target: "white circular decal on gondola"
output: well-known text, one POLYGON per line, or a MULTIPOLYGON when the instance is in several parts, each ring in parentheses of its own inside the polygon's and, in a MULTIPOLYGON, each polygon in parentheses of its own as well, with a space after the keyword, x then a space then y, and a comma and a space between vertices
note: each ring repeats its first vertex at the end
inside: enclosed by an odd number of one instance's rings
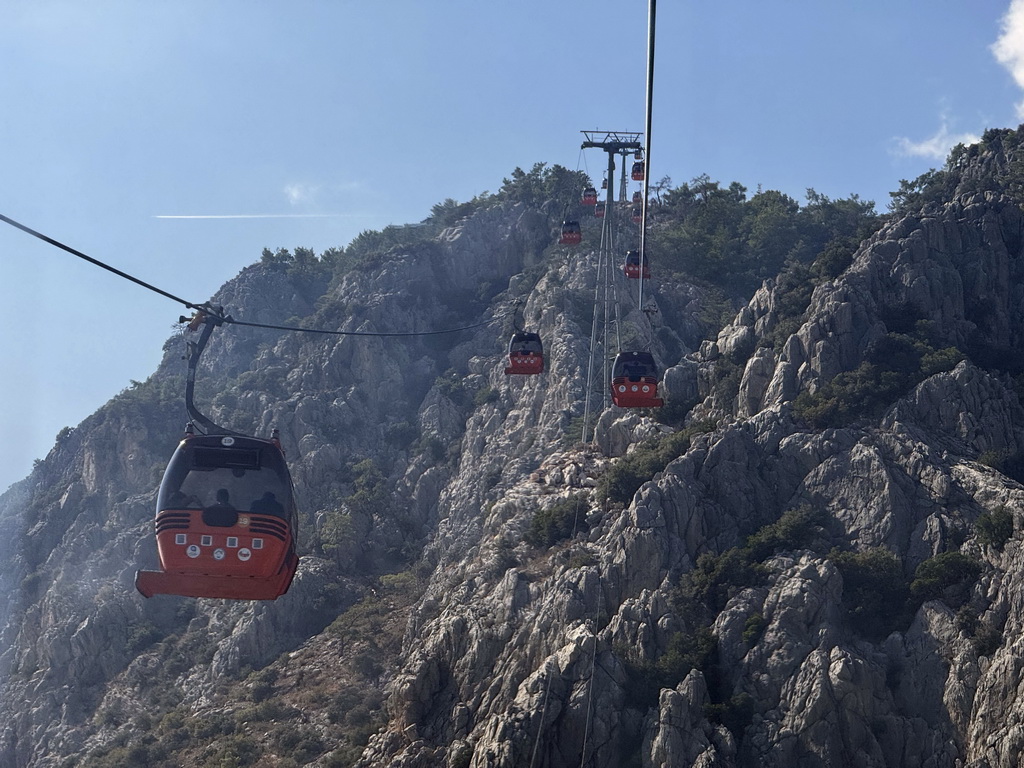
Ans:
POLYGON ((229 447, 235 445, 235 438, 228 436, 222 437, 221 444, 224 446, 229 447))
POLYGON ((199 545, 192 544, 187 547, 186 552, 187 556, 194 559, 200 556, 201 552, 199 545))
POLYGON ((238 552, 238 559, 244 562, 247 561, 251 558, 251 550, 247 548, 241 548, 238 552))
POLYGON ((626 391, 626 387, 622 385, 619 386, 619 390, 620 392, 624 392, 626 391))
POLYGON ((644 385, 642 388, 643 392, 647 393, 651 390, 650 389, 648 385, 644 385))
POLYGON ((213 557, 217 560, 223 560, 225 556, 225 550, 221 548, 214 549, 213 557))
POLYGON ((633 392, 636 392, 638 389, 639 388, 635 385, 634 384, 631 388, 633 392))

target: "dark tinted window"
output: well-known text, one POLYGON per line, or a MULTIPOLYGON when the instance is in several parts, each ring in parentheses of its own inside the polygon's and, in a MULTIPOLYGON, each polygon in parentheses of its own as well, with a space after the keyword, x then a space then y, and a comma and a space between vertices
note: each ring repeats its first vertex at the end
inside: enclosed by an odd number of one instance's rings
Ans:
POLYGON ((193 466, 198 469, 234 468, 243 469, 260 469, 260 451, 253 449, 216 448, 204 447, 196 447, 193 452, 193 466))

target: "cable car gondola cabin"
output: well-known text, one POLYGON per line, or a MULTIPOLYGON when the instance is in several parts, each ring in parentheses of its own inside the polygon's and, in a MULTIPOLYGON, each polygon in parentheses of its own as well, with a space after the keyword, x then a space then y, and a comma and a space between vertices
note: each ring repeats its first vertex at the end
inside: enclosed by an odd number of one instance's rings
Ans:
POLYGON ((642 223, 642 206, 634 206, 631 210, 631 219, 633 223, 638 224, 642 223))
POLYGON ((651 352, 633 351, 631 352, 621 352, 617 355, 613 364, 611 389, 613 404, 622 408, 661 407, 665 402, 657 396, 658 369, 651 352))
POLYGON ((168 465, 158 492, 155 528, 161 571, 138 571, 135 586, 146 598, 158 594, 243 600, 273 600, 287 592, 299 563, 296 553, 296 513, 293 488, 279 441, 224 434, 199 435, 187 433, 176 449, 168 465))
POLYGON ((641 267, 640 251, 636 250, 631 250, 627 252, 624 267, 624 273, 627 278, 632 279, 650 279, 651 275, 648 259, 644 259, 641 267))
POLYGON ((584 205, 596 205, 598 201, 598 194, 596 189, 592 187, 589 187, 584 190, 581 203, 584 205))
POLYGON ((509 366, 505 368, 505 375, 535 375, 543 372, 544 364, 543 346, 540 336, 536 333, 525 331, 516 331, 510 339, 509 348, 509 366))
POLYGON ((633 163, 631 173, 631 178, 636 181, 643 181, 645 178, 645 165, 643 161, 638 161, 633 163))
POLYGON ((605 214, 606 207, 606 203, 602 201, 597 203, 595 207, 595 218, 604 218, 605 214))
POLYGON ((634 206, 642 206, 643 202, 643 192, 638 190, 633 193, 632 202, 634 206))
POLYGON ((577 245, 581 243, 582 237, 581 228, 578 221, 565 220, 562 225, 559 243, 563 245, 577 245))

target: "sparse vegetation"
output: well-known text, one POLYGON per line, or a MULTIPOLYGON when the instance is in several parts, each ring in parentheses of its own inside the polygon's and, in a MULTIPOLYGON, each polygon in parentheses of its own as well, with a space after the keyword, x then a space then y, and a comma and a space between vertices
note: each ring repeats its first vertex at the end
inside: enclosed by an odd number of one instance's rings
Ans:
POLYGON ((847 199, 833 200, 809 188, 806 205, 801 207, 795 199, 775 190, 760 191, 748 198, 746 187, 736 182, 725 186, 704 174, 675 189, 667 179, 649 212, 657 225, 652 233, 651 244, 654 261, 670 275, 705 281, 732 296, 746 298, 768 277, 774 278, 788 266, 815 264, 814 273, 806 273, 807 278, 826 279, 833 276, 859 243, 882 225, 871 201, 862 201, 856 194, 847 199))
POLYGON ((589 494, 581 493, 568 498, 560 500, 549 506, 538 509, 534 514, 524 538, 530 545, 538 547, 549 547, 579 532, 588 530, 586 519, 589 508, 589 494))
POLYGON ((630 649, 618 648, 618 654, 626 668, 628 677, 627 706, 644 710, 656 704, 661 688, 674 688, 693 669, 706 670, 716 659, 717 642, 708 627, 702 627, 691 633, 679 632, 670 637, 669 647, 661 657, 654 661, 638 658, 630 649))
POLYGON ((912 615, 909 609, 909 586, 900 561, 892 552, 883 548, 874 548, 859 552, 845 552, 833 549, 828 558, 836 565, 843 577, 843 590, 842 603, 848 625, 858 633, 872 640, 879 641, 893 631, 906 628, 912 615))
POLYGON ((688 449, 693 436, 706 431, 713 426, 709 424, 698 424, 687 429, 647 441, 626 456, 613 463, 600 480, 598 486, 599 497, 606 498, 612 502, 629 503, 640 486, 666 467, 671 461, 680 456, 688 449))
POLYGON ((793 414, 818 429, 842 426, 862 418, 875 416, 930 375, 942 371, 951 370, 964 356, 954 348, 935 349, 926 341, 900 333, 889 333, 874 344, 868 351, 865 359, 856 369, 839 374, 813 394, 806 392, 801 393, 794 402, 793 414))
POLYGON ((1001 552, 1007 542, 1012 537, 1014 530, 1014 523, 1013 514, 1005 506, 1001 505, 994 510, 983 512, 977 520, 975 529, 978 542, 986 546, 990 546, 1001 552))
POLYGON ((741 589, 759 583, 764 573, 761 562, 779 552, 803 548, 811 543, 824 519, 823 513, 805 506, 786 511, 776 522, 763 527, 748 538, 743 547, 733 547, 718 555, 707 553, 700 556, 693 570, 683 576, 677 596, 684 615, 694 619, 701 616, 707 619, 721 611, 729 600, 741 589))
POLYGON ((914 578, 910 585, 911 596, 918 603, 934 599, 943 599, 954 608, 967 599, 970 589, 982 571, 982 566, 977 560, 958 552, 946 552, 921 562, 915 571, 914 578))

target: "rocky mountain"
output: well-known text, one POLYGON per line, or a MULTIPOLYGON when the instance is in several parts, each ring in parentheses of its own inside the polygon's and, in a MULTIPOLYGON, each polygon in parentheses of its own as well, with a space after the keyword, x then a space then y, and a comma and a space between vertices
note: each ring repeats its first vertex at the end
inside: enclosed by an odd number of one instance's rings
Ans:
MULTIPOLYGON (((656 271, 642 312, 621 275, 617 293, 625 327, 664 364, 665 409, 637 411, 612 408, 595 388, 591 441, 582 443, 598 262, 594 234, 576 251, 551 245, 562 210, 552 196, 507 193, 554 178, 538 169, 514 179, 505 194, 439 208, 424 225, 362 236, 342 253, 267 252, 211 299, 241 320, 361 333, 464 329, 415 337, 303 334, 227 326, 216 332, 200 371, 199 398, 214 420, 257 435, 280 428, 301 506, 300 569, 288 594, 270 604, 139 596, 131 585, 136 568, 156 566, 151 519, 160 475, 184 423, 182 341, 173 337, 158 371, 58 437, 51 454, 1 498, 0 766, 342 766, 410 768, 840 766, 1007 767, 1018 765, 1024 734, 1020 509, 1024 494, 1024 412, 1019 395, 1024 347, 1024 131, 990 131, 979 145, 956 150, 945 167, 903 187, 889 216, 859 243, 798 249, 720 328, 721 290, 656 271), (519 317, 546 340, 547 371, 540 377, 505 377, 503 356, 517 301, 519 317)), ((702 192, 654 215, 664 262, 687 243, 673 223, 711 199, 702 192)))

